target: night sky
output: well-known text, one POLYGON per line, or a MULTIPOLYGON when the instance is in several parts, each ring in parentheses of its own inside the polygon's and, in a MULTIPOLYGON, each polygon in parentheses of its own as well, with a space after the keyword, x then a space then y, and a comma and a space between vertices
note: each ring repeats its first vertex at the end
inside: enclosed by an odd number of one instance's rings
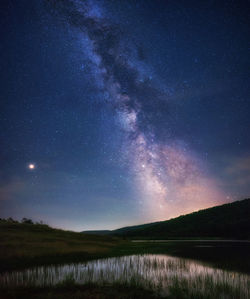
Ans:
POLYGON ((1 38, 0 49, 1 61, 0 147, 0 217, 31 218, 36 221, 42 220, 52 226, 79 231, 89 229, 113 229, 123 226, 167 219, 204 208, 250 197, 250 89, 249 74, 250 64, 249 45, 250 29, 250 1, 220 1, 108 0, 104 1, 64 0, 2 0, 0 6, 1 38))

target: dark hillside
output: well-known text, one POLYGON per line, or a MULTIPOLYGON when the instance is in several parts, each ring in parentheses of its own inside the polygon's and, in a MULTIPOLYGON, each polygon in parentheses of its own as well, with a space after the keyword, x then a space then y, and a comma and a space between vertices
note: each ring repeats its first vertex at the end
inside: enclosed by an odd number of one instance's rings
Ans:
POLYGON ((214 207, 171 219, 166 221, 158 222, 136 226, 126 227, 112 231, 112 235, 135 238, 158 239, 185 238, 210 238, 243 239, 250 239, 250 199, 246 199, 244 200, 235 202, 214 207))

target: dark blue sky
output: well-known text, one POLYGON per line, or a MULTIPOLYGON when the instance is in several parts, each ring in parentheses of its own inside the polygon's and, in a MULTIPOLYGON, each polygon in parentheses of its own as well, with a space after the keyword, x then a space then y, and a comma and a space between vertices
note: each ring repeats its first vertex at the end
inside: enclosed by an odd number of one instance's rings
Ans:
POLYGON ((1 41, 0 47, 1 63, 0 146, 0 217, 30 218, 47 222, 52 225, 75 230, 113 228, 150 221, 165 219, 206 207, 249 197, 250 191, 250 156, 249 41, 250 32, 249 16, 249 1, 105 1, 55 0, 49 1, 5 0, 0 3, 1 41), (35 169, 29 169, 29 164, 35 164, 35 169))

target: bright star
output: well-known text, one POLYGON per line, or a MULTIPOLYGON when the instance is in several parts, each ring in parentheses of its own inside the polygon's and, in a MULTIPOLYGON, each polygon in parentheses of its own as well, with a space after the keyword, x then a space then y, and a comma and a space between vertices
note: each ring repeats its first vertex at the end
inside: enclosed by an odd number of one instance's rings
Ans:
POLYGON ((35 169, 35 165, 31 163, 31 164, 28 165, 28 168, 31 170, 35 169))

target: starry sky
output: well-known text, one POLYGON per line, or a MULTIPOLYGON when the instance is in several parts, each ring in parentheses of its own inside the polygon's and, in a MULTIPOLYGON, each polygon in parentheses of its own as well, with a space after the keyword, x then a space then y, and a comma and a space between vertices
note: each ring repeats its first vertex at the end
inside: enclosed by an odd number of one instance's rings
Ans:
POLYGON ((0 217, 31 218, 36 221, 41 220, 53 226, 78 231, 90 229, 114 229, 123 226, 167 219, 204 208, 250 197, 250 96, 249 68, 250 5, 248 1, 217 1, 111 0, 94 1, 90 0, 3 0, 0 5, 1 39, 0 48, 1 64, 0 140, 0 217))

